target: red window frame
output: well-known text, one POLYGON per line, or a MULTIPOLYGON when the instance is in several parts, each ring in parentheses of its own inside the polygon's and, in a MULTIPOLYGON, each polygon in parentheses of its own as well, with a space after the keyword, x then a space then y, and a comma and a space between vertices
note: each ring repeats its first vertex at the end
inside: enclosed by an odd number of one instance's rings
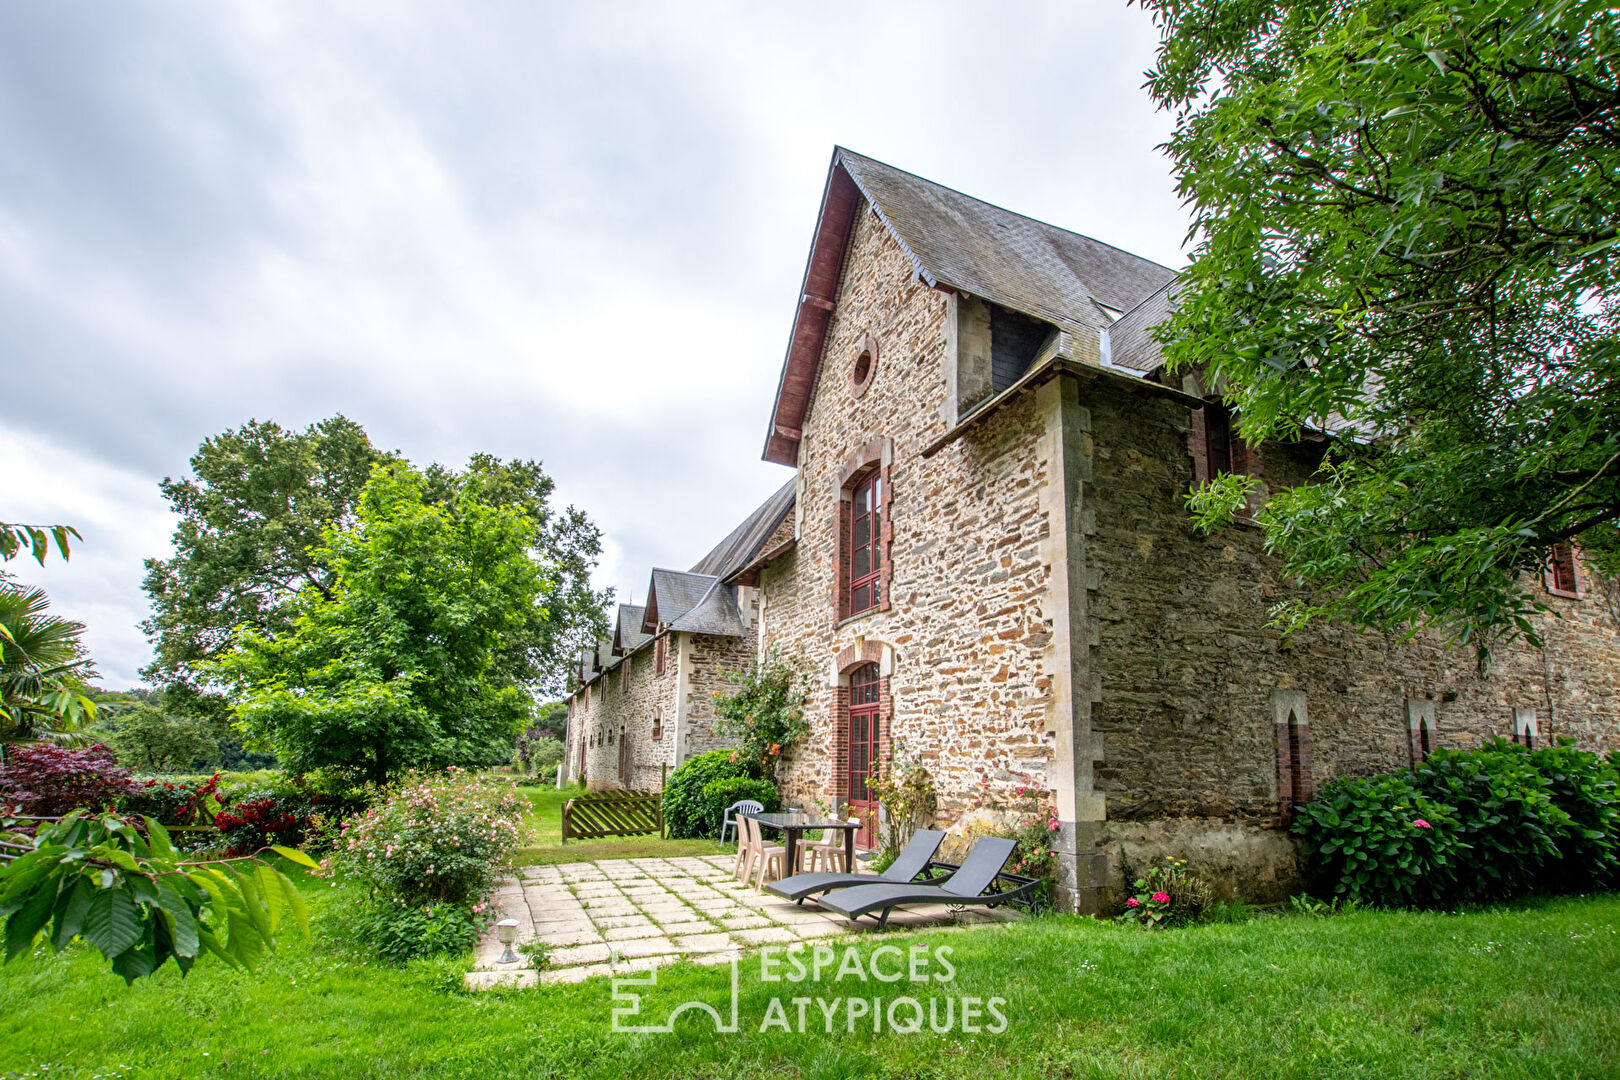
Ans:
POLYGON ((1553 592, 1569 596, 1579 596, 1579 582, 1572 549, 1568 543, 1561 542, 1553 544, 1549 552, 1546 579, 1547 586, 1553 592))
POLYGON ((660 635, 655 644, 655 675, 660 676, 665 675, 667 659, 667 635, 660 635))
POLYGON ((849 588, 846 616, 852 616, 881 606, 883 558, 882 528, 883 496, 881 470, 875 470, 856 483, 851 491, 848 545, 849 588))

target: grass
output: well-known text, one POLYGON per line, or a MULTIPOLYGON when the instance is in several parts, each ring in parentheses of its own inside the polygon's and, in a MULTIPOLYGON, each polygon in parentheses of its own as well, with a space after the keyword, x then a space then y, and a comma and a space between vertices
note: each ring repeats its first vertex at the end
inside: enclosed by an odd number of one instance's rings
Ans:
MULTIPOLYGON (((305 878, 317 925, 315 944, 289 941, 252 975, 205 960, 184 980, 172 966, 128 989, 96 955, 81 948, 58 957, 39 949, 0 969, 0 1076, 177 1078, 186 1077, 454 1078, 783 1077, 798 1080, 853 1078, 1256 1078, 1609 1077, 1620 1075, 1620 896, 1558 900, 1464 915, 1359 912, 1331 918, 1284 917, 1148 933, 1069 917, 969 931, 880 936, 857 945, 863 971, 874 947, 951 947, 955 980, 938 986, 834 980, 830 966, 819 983, 763 982, 756 956, 742 966, 741 1031, 721 1036, 689 1012, 672 1035, 614 1034, 609 981, 474 995, 456 991, 464 961, 421 962, 405 969, 381 967, 352 952, 337 913, 343 893, 305 878), (819 1005, 809 1004, 807 1031, 759 1030, 775 996, 795 1024, 793 999, 901 996, 1005 997, 1002 1034, 874 1034, 868 1021, 825 1034, 819 1005)), ((729 971, 680 964, 659 971, 657 987, 644 989, 646 1014, 661 1017, 674 1003, 696 998, 727 1008, 729 971)))
POLYGON ((602 838, 598 840, 569 840, 565 845, 561 839, 561 805, 568 798, 579 793, 575 787, 560 791, 552 787, 524 787, 517 790, 530 801, 532 809, 525 819, 537 838, 536 845, 519 849, 517 860, 520 865, 537 865, 606 859, 708 855, 736 850, 734 845, 723 846, 709 840, 667 839, 655 835, 602 838))

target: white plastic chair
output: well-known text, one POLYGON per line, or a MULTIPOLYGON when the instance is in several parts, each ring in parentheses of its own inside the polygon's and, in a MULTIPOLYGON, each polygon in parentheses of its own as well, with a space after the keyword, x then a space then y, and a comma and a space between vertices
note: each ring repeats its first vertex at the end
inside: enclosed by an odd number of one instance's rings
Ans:
POLYGON ((759 813, 764 811, 763 805, 758 801, 745 799, 732 803, 723 813, 723 822, 720 843, 725 843, 725 834, 727 830, 737 828, 739 813, 759 813))

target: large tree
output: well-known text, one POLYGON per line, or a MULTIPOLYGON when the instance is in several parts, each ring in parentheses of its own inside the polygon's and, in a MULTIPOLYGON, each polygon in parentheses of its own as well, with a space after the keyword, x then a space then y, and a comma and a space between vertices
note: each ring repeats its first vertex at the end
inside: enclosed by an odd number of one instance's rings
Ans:
POLYGON ((239 724, 254 742, 273 747, 283 764, 296 773, 329 766, 380 781, 401 768, 486 765, 509 758, 515 738, 530 722, 534 705, 528 693, 499 664, 507 635, 517 632, 532 618, 550 572, 529 554, 535 525, 523 510, 484 501, 476 475, 467 478, 450 504, 430 502, 424 477, 401 462, 379 465, 362 493, 349 527, 330 526, 314 555, 331 575, 325 588, 299 590, 288 603, 283 627, 267 631, 245 628, 236 633, 232 649, 203 670, 228 685, 239 724))
MULTIPOLYGON (((1198 241, 1173 320, 1161 331, 1173 366, 1200 370, 1237 411, 1242 434, 1252 442, 1329 429, 1338 436, 1317 483, 1276 494, 1262 513, 1268 541, 1307 590, 1279 615, 1285 627, 1327 616, 1398 633, 1433 624, 1486 655, 1493 642, 1522 634, 1534 641, 1535 577, 1554 543, 1580 539, 1594 563, 1615 571, 1613 522, 1620 516, 1620 293, 1615 289, 1620 240, 1620 13, 1607 3, 1266 0, 1144 0, 1163 32, 1148 90, 1178 121, 1169 146, 1198 241)), ((1233 477, 1194 500, 1209 522, 1240 505, 1245 481, 1233 477)))
MULTIPOLYGON (((334 570, 319 553, 327 530, 352 524, 358 497, 376 464, 401 460, 374 447, 360 425, 339 415, 298 432, 258 420, 206 440, 191 460, 192 476, 165 480, 160 488, 179 517, 173 558, 148 560, 145 584, 154 611, 143 627, 153 642, 154 660, 141 674, 163 689, 171 713, 223 714, 223 705, 198 672, 230 649, 238 626, 273 634, 287 628, 296 596, 308 589, 329 597, 334 570)), ((465 470, 430 465, 423 480, 426 500, 451 506, 474 475, 484 502, 521 509, 531 519, 530 549, 553 570, 545 595, 527 620, 508 635, 499 662, 510 677, 548 695, 560 690, 570 656, 605 632, 608 594, 591 591, 589 577, 600 551, 600 531, 577 509, 554 510, 549 502, 554 484, 537 461, 502 461, 480 453, 465 470)))
POLYGON ((333 572, 316 554, 326 530, 350 523, 356 502, 375 465, 392 457, 376 449, 359 425, 339 415, 298 432, 257 420, 205 440, 190 461, 193 476, 164 479, 159 488, 179 518, 174 537, 175 554, 168 560, 147 559, 144 586, 152 602, 152 615, 142 625, 153 644, 154 660, 141 674, 157 685, 173 689, 176 702, 199 693, 198 666, 228 651, 235 627, 250 626, 269 633, 286 628, 290 600, 305 588, 329 595, 333 572))

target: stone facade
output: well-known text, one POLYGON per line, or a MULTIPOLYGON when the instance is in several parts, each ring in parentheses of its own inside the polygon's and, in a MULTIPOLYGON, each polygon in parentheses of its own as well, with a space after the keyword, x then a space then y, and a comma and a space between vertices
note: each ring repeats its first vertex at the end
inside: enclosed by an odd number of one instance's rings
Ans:
MULTIPOLYGON (((1103 910, 1120 897, 1122 856, 1137 867, 1169 853, 1187 857, 1227 892, 1264 902, 1297 887, 1299 869, 1285 828, 1293 806, 1334 778, 1402 768, 1433 746, 1472 746, 1489 736, 1573 737, 1591 749, 1619 746, 1620 623, 1607 596, 1549 597, 1556 616, 1541 620, 1545 648, 1503 647, 1489 675, 1429 634, 1408 641, 1320 626, 1284 638, 1267 626, 1268 608, 1287 591, 1254 526, 1240 523, 1207 537, 1194 532, 1182 499, 1203 474, 1204 395, 1110 360, 1110 319, 1132 306, 1106 290, 1108 273, 1139 293, 1167 287, 1117 249, 1068 248, 1056 231, 840 151, 834 164, 765 453, 797 469, 792 509, 718 579, 745 583, 748 633, 705 643, 702 635, 673 635, 674 682, 649 680, 651 644, 637 650, 628 690, 587 707, 578 692, 571 731, 607 730, 655 707, 682 718, 680 751, 666 729, 655 760, 676 762, 709 745, 713 694, 755 648, 796 659, 808 678, 808 736, 779 765, 784 799, 808 807, 846 807, 850 789, 850 674, 868 663, 878 666, 879 753, 921 761, 936 786, 938 825, 950 826, 1026 788, 1047 794, 1057 809, 1060 899, 1079 911, 1103 910), (875 474, 882 484, 884 553, 881 602, 849 616, 850 492, 875 474), (1043 286, 1061 262, 1090 273, 1094 300, 1054 311, 1079 285, 1043 286), (1031 353, 1031 316, 1051 323, 1047 341, 1031 353), (922 228, 980 230, 964 237, 919 234, 922 228), (1017 339, 995 340, 997 323, 1020 326, 1017 339), (979 295, 946 274, 982 281, 979 295), (865 177, 858 192, 845 166, 865 177)), ((1237 449, 1233 464, 1274 488, 1307 480, 1325 443, 1307 442, 1237 449)), ((588 751, 593 787, 614 750, 612 743, 588 751)))
POLYGON ((666 631, 662 636, 668 649, 663 674, 657 671, 658 636, 651 639, 581 685, 570 697, 568 760, 570 777, 583 773, 589 790, 658 791, 667 773, 692 756, 730 744, 715 732, 714 694, 726 686, 728 673, 746 666, 754 648, 753 639, 666 631))

